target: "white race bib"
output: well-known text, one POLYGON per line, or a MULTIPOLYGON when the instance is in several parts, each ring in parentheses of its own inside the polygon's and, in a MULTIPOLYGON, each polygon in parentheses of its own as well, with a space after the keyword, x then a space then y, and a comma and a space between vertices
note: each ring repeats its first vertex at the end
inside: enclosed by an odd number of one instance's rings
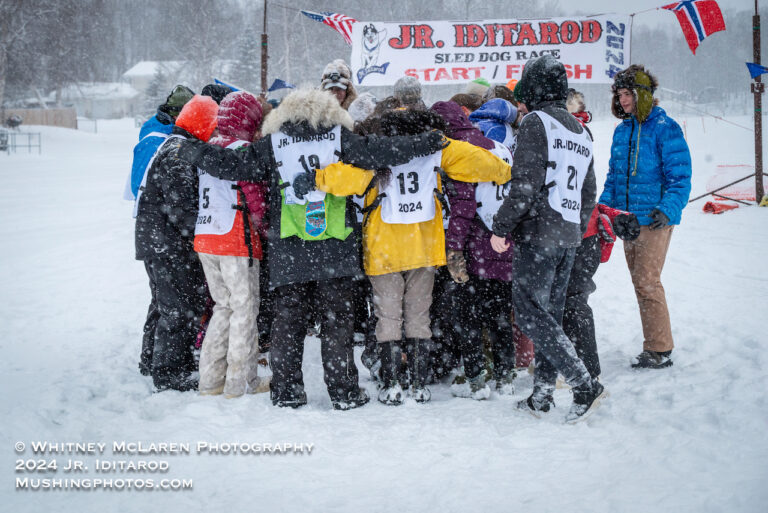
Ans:
MULTIPOLYGON (((232 230, 237 213, 236 208, 238 204, 237 182, 220 179, 212 176, 198 169, 199 181, 199 196, 198 215, 195 228, 195 235, 223 235, 228 233, 232 230)), ((249 143, 245 141, 236 141, 226 147, 230 149, 234 149, 249 143)))
POLYGON ((381 217, 384 222, 390 224, 410 224, 428 221, 434 218, 436 212, 435 201, 435 190, 437 186, 437 173, 435 169, 441 165, 441 151, 430 155, 415 158, 403 165, 391 167, 392 176, 387 186, 380 192, 385 194, 381 202, 381 217))
MULTIPOLYGON (((509 194, 511 184, 508 182, 503 185, 497 185, 492 182, 481 182, 476 186, 475 193, 475 197, 477 204, 477 213, 488 229, 492 231, 493 219, 501 206, 504 200, 509 194)), ((489 151, 504 161, 508 164, 512 165, 512 154, 506 146, 498 142, 494 141, 495 148, 489 151)))
MULTIPOLYGON (((341 132, 340 125, 327 132, 305 138, 286 135, 280 131, 271 135, 271 139, 274 156, 277 163, 280 176, 283 183, 292 183, 295 177, 302 173, 324 168, 333 163, 338 162, 341 146, 340 140, 341 132)), ((305 204, 309 201, 314 202, 324 200, 326 193, 318 190, 311 191, 301 199, 296 198, 292 185, 284 189, 286 204, 305 204)))
POLYGON ((580 135, 570 131, 551 116, 541 111, 535 111, 531 114, 538 115, 546 130, 548 146, 548 161, 555 163, 555 168, 547 167, 546 184, 555 183, 548 190, 548 201, 551 208, 559 213, 565 221, 580 224, 581 198, 581 193, 583 182, 587 174, 592 157, 592 143, 585 129, 580 135))

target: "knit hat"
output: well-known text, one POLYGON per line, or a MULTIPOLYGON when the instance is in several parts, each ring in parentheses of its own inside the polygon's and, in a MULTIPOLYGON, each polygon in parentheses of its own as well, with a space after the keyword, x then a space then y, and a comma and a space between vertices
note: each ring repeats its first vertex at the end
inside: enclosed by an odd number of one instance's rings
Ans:
POLYGON ((172 116, 177 117, 184 106, 194 96, 194 92, 186 86, 180 85, 176 85, 167 98, 165 102, 161 107, 163 111, 172 116))
POLYGON ((419 81, 417 78, 410 76, 406 76, 399 79, 395 82, 393 96, 400 101, 402 105, 407 107, 412 106, 426 107, 423 102, 421 96, 421 86, 419 81))
POLYGON ((506 83, 506 87, 511 91, 514 91, 515 87, 518 82, 518 80, 516 79, 511 79, 506 83))
POLYGON ((215 100, 217 104, 221 104, 222 100, 230 93, 234 91, 231 88, 223 85, 217 84, 207 84, 202 90, 201 95, 205 96, 209 96, 215 100))
POLYGON ((551 55, 547 54, 540 57, 529 60, 523 70, 522 75, 515 88, 514 95, 517 100, 525 104, 531 110, 535 109, 538 104, 549 101, 566 100, 568 87, 565 66, 551 55))
POLYGON ((656 102, 652 96, 659 84, 658 80, 641 65, 633 64, 626 69, 619 72, 614 76, 614 83, 612 86, 613 95, 611 107, 612 113, 617 117, 621 119, 627 118, 632 115, 625 113, 619 101, 619 89, 627 89, 632 91, 635 97, 636 113, 638 120, 642 123, 647 118, 656 102))
POLYGON ((346 90, 350 84, 351 74, 351 70, 344 60, 341 59, 337 59, 326 65, 322 76, 321 83, 322 89, 329 89, 333 87, 337 87, 346 90))
POLYGON ((489 81, 481 77, 474 80, 468 83, 465 90, 465 94, 474 94, 478 95, 482 97, 487 89, 490 87, 489 81))
POLYGON ((367 92, 362 94, 353 101, 349 107, 348 112, 354 121, 362 121, 368 117, 373 113, 377 103, 377 98, 372 94, 367 92))
POLYGON ((244 91, 238 91, 228 94, 221 102, 218 112, 218 125, 219 131, 222 136, 230 136, 240 140, 252 141, 255 134, 261 126, 263 109, 261 104, 256 97, 249 93, 244 91))
POLYGON ((176 126, 180 127, 202 141, 207 142, 210 138, 217 125, 217 120, 218 106, 212 98, 206 96, 194 95, 192 99, 184 105, 176 120, 176 126))

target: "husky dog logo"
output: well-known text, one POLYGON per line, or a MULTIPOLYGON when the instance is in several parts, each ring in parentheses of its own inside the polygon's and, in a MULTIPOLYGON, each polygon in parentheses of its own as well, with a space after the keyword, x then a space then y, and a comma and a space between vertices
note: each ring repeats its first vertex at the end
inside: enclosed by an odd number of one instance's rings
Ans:
POLYGON ((358 83, 362 83, 363 79, 370 73, 378 73, 385 74, 389 63, 388 61, 382 65, 377 65, 380 50, 383 43, 386 39, 386 30, 379 32, 371 22, 363 28, 361 67, 357 73, 358 83))

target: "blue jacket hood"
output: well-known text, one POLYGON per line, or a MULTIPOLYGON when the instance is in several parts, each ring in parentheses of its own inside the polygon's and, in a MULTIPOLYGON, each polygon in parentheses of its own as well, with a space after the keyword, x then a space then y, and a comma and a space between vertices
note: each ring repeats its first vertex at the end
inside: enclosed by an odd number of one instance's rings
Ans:
POLYGON ((469 115, 469 119, 473 122, 479 122, 483 120, 493 120, 504 123, 512 124, 517 117, 517 108, 509 101, 499 98, 495 98, 483 104, 480 108, 469 115))

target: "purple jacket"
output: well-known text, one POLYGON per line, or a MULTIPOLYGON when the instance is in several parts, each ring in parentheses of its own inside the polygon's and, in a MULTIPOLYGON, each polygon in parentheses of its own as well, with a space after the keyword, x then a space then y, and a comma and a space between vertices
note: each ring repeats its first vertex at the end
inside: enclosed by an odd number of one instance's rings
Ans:
MULTIPOLYGON (((490 244, 491 231, 486 228, 479 216, 476 215, 477 205, 475 197, 475 185, 451 180, 444 188, 449 199, 451 212, 446 237, 446 248, 451 250, 466 251, 468 272, 481 278, 512 281, 512 247, 503 254, 495 253, 490 244)), ((481 131, 473 127, 459 105, 453 102, 436 102, 430 109, 442 116, 448 125, 446 135, 451 138, 464 141, 489 150, 495 147, 493 141, 483 136, 481 131)))

